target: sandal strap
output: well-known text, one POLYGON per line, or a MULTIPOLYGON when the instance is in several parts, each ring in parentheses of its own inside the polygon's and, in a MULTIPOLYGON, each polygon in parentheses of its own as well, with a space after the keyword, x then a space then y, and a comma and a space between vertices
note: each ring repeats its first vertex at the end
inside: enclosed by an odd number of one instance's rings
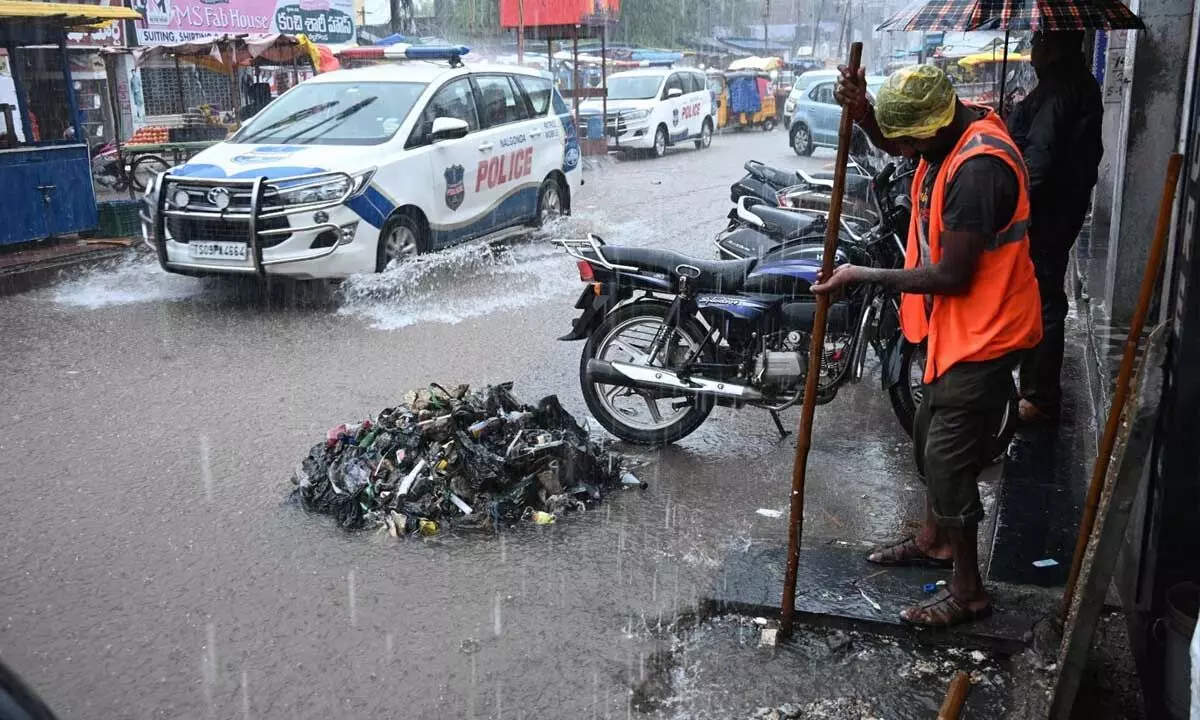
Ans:
POLYGON ((876 551, 882 555, 882 560, 888 562, 893 562, 904 559, 924 556, 924 554, 916 543, 915 536, 910 536, 885 546, 876 551), (915 549, 915 554, 909 549, 910 548, 915 549))
POLYGON ((976 616, 974 612, 948 590, 944 590, 936 596, 916 606, 909 621, 919 625, 930 627, 948 627, 956 624, 964 618, 976 616))

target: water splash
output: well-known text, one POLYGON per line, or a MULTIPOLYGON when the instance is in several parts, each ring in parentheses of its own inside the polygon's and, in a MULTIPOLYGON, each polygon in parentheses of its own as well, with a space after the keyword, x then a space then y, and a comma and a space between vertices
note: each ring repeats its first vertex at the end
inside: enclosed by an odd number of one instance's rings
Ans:
POLYGON ((181 301, 191 298, 202 292, 204 285, 202 280, 168 273, 161 269, 154 258, 139 255, 111 263, 100 264, 87 269, 49 290, 49 297, 53 302, 63 305, 93 309, 140 303, 181 301))
POLYGON ((494 595, 493 616, 493 628, 494 636, 499 637, 502 633, 503 629, 502 616, 502 601, 500 592, 496 591, 494 595))
POLYGON ((578 278, 563 250, 545 243, 525 243, 497 248, 487 244, 470 243, 441 252, 427 255, 379 274, 354 276, 342 284, 340 314, 361 319, 375 329, 393 330, 428 322, 454 324, 501 311, 510 311, 560 297, 566 297, 580 288, 578 278))

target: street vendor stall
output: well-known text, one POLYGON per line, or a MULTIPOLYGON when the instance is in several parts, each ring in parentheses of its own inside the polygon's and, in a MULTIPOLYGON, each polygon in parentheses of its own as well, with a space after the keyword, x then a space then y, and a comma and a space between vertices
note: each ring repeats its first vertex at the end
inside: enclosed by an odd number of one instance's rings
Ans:
POLYGON ((6 49, 16 96, 16 106, 0 104, 0 189, 4 210, 0 231, 0 245, 38 240, 52 236, 93 230, 99 225, 95 194, 91 179, 90 151, 84 137, 67 50, 67 33, 90 28, 113 20, 141 18, 136 12, 126 7, 0 0, 0 44, 6 49), (19 48, 46 45, 58 47, 66 92, 62 100, 68 109, 69 126, 68 139, 41 138, 36 133, 20 63, 15 62, 19 48))
POLYGON ((178 104, 183 112, 173 115, 147 118, 147 125, 136 129, 126 144, 116 144, 123 166, 129 168, 130 191, 141 191, 148 178, 183 162, 203 150, 223 140, 251 115, 271 100, 270 85, 254 79, 250 86, 251 96, 244 98, 238 72, 248 69, 255 71, 265 66, 290 69, 292 85, 300 83, 300 68, 316 73, 337 69, 340 63, 329 48, 314 44, 305 37, 280 34, 225 34, 185 42, 134 48, 113 48, 103 51, 108 59, 120 53, 131 53, 138 67, 162 58, 173 61, 177 74, 175 86, 179 94, 178 104), (181 74, 183 65, 200 66, 229 76, 231 105, 224 109, 207 103, 191 107, 185 100, 181 74))
POLYGON ((1019 52, 1011 52, 1006 55, 1001 48, 994 48, 988 51, 979 52, 958 58, 954 65, 948 63, 945 69, 954 82, 960 98, 979 104, 1000 108, 1002 86, 1006 110, 1020 100, 1037 83, 1028 54, 1019 52))

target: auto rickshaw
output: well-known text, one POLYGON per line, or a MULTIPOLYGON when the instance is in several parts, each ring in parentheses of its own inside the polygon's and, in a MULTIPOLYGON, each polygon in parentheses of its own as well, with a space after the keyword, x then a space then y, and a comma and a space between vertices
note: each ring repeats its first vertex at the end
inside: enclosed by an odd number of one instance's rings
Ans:
POLYGON ((719 130, 727 126, 729 118, 728 99, 728 89, 723 72, 717 69, 711 69, 706 72, 708 89, 713 99, 713 107, 712 112, 715 124, 715 129, 719 130))
POLYGON ((726 107, 725 116, 726 123, 740 129, 751 127, 760 127, 766 132, 774 129, 777 121, 776 102, 771 86, 771 78, 766 71, 728 71, 724 75, 726 107))

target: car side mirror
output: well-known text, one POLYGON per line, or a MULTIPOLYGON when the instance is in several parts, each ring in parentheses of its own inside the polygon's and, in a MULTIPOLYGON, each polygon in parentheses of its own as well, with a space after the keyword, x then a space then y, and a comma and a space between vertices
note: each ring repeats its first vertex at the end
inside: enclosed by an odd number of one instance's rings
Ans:
POLYGON ((679 88, 671 88, 667 90, 666 96, 668 99, 673 98, 679 97, 683 95, 683 91, 679 88))
POLYGON ((469 126, 467 122, 457 118, 443 117, 438 117, 432 122, 431 135, 431 139, 434 143, 446 140, 457 139, 464 137, 469 133, 469 126))

